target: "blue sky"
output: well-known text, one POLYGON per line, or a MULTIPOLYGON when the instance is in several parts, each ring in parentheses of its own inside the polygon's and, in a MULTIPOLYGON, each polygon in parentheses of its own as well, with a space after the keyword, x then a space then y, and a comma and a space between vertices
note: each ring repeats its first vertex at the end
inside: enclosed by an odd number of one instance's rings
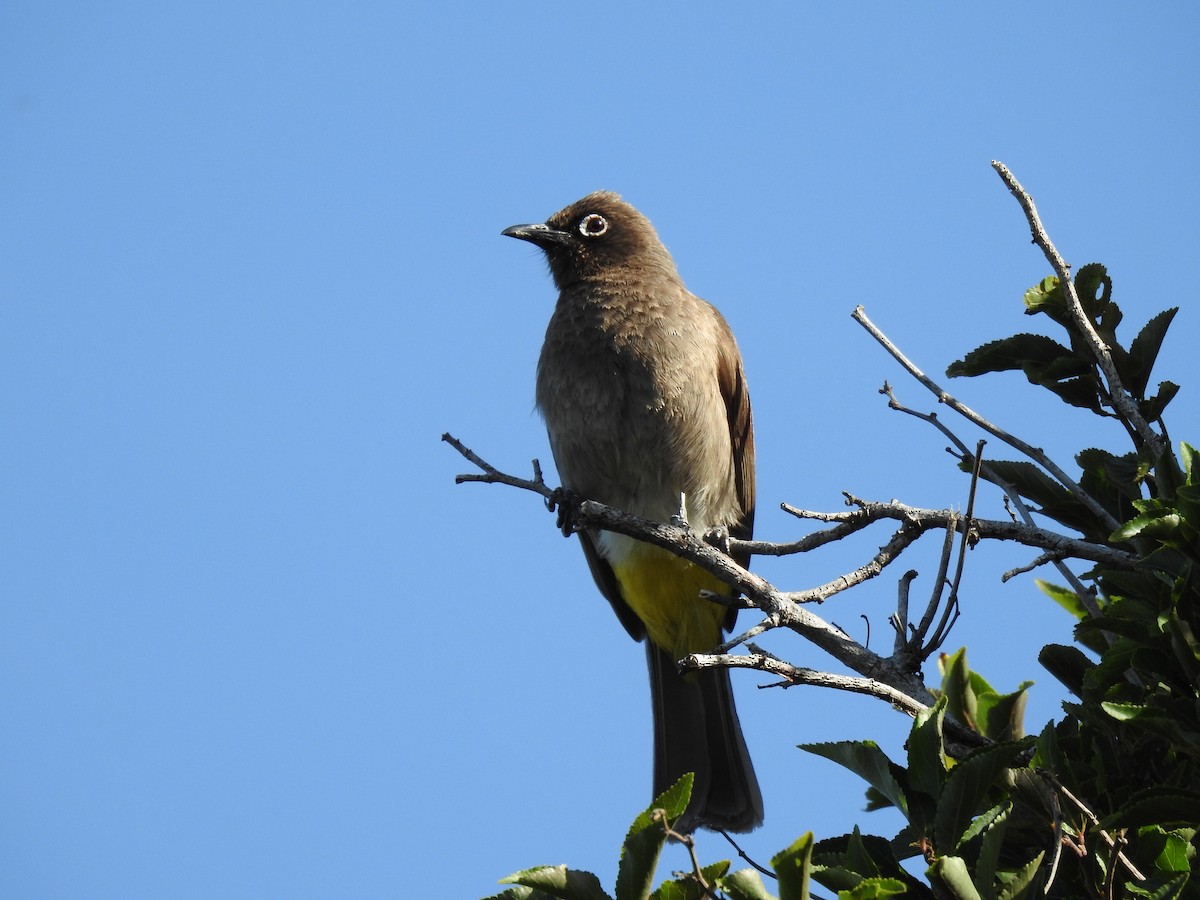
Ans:
MULTIPOLYGON (((1158 373, 1184 385, 1169 414, 1175 438, 1199 438, 1193 262, 1198 236, 1196 7, 1184 4, 960 5, 666 5, 13 3, 0 14, 0 578, 0 893, 13 897, 483 897, 502 875, 530 864, 568 862, 612 880, 623 829, 649 799, 649 716, 642 659, 535 497, 499 487, 453 485, 465 465, 438 437, 450 430, 496 465, 523 474, 535 456, 553 473, 543 429, 532 408, 534 364, 555 293, 535 250, 498 235, 599 188, 618 190, 652 217, 692 290, 719 304, 739 337, 754 399, 759 450, 758 536, 784 540, 804 532, 777 503, 838 510, 842 492, 939 507, 964 505, 967 487, 932 430, 887 410, 875 390, 888 378, 913 406, 931 402, 848 316, 857 303, 930 374, 984 341, 1039 325, 1020 316, 1021 292, 1049 272, 989 160, 1003 159, 1035 195, 1049 230, 1069 262, 1106 262, 1130 325, 1180 304, 1158 373)), ((794 744, 870 735, 895 752, 908 722, 876 701, 810 690, 756 691, 756 675, 737 673, 740 710, 767 799, 767 824, 744 843, 762 861, 806 830, 836 836, 857 823, 887 833, 896 820, 862 813, 862 784, 794 744)), ((951 640, 1000 688, 1034 678, 1030 727, 1056 716, 1061 695, 1035 662, 1041 643, 1068 640, 1070 622, 1023 577, 1001 586, 998 575, 1031 554, 983 547, 970 555, 962 618, 951 640)), ((1066 463, 1089 443, 1120 448, 1118 432, 1059 409, 1015 375, 948 385, 965 401, 1066 463)), ((887 538, 881 531, 807 557, 757 566, 784 589, 808 588, 864 563, 887 538)), ((824 605, 819 612, 881 646, 899 571, 824 605)), ((830 663, 794 636, 776 635, 766 645, 799 665, 830 663)), ((936 550, 923 542, 906 559, 929 585, 936 550)), ((706 836, 705 858, 729 856, 719 837, 706 836)), ((985 493, 980 512, 1002 515, 997 495, 985 493)))

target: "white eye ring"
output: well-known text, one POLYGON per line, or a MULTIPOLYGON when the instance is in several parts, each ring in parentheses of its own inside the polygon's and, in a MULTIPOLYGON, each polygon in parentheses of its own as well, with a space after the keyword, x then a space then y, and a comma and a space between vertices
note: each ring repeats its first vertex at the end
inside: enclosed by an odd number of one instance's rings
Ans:
POLYGON ((598 237, 606 233, 609 227, 608 221, 602 216, 593 212, 584 217, 580 222, 578 228, 582 236, 589 238, 598 237))

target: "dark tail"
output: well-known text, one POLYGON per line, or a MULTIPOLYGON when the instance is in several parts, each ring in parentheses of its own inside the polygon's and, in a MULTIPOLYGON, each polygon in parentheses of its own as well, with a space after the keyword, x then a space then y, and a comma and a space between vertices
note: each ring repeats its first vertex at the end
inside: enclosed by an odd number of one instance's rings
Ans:
POLYGON ((652 699, 655 738, 654 797, 669 788, 687 771, 696 774, 691 801, 685 813, 675 825, 677 832, 690 833, 699 826, 735 832, 748 832, 763 822, 763 801, 736 712, 728 670, 721 667, 682 676, 670 656, 646 640, 652 699))

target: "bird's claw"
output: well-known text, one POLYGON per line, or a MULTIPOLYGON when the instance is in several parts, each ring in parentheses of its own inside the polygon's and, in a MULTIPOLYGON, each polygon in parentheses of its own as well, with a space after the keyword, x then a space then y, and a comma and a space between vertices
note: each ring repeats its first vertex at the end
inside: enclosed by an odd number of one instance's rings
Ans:
POLYGON ((729 556, 730 548, 730 534, 727 528, 723 526, 716 526, 706 532, 703 537, 704 541, 710 545, 715 547, 725 554, 729 556))
POLYGON ((546 500, 547 509, 552 512, 556 512, 556 525, 564 536, 568 537, 577 530, 575 521, 580 501, 577 495, 568 489, 561 487, 554 490, 550 498, 546 500))

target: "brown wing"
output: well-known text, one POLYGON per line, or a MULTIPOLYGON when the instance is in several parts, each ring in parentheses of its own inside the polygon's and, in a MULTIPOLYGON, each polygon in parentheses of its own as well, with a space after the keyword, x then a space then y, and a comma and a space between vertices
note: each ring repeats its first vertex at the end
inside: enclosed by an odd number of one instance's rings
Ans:
MULTIPOLYGON (((718 361, 718 383, 726 408, 733 459, 736 494, 741 512, 740 518, 730 528, 731 536, 744 540, 752 539, 755 509, 755 449, 751 408, 741 356, 731 330, 718 312, 718 320, 721 331, 718 361)), ((749 553, 734 553, 734 559, 745 568, 749 564, 749 553)), ((731 610, 725 621, 726 630, 731 629, 736 617, 736 610, 731 610)))

